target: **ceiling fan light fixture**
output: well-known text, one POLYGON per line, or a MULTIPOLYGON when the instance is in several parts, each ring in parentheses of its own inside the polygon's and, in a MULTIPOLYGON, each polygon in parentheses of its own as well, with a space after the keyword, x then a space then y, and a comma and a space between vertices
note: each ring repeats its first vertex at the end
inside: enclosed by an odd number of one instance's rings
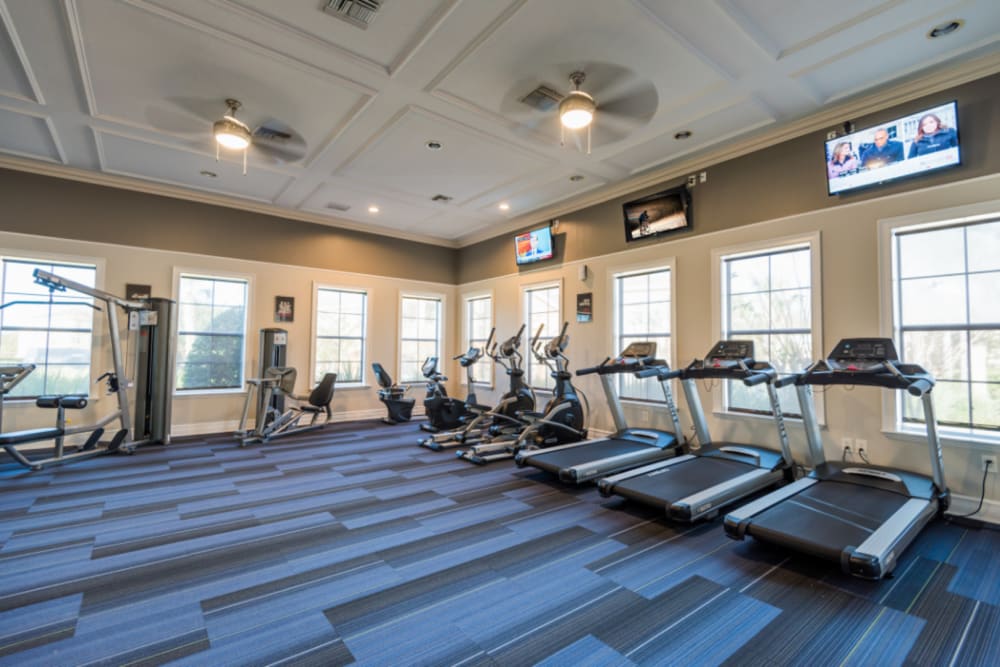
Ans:
POLYGON ((216 142, 221 146, 228 149, 237 150, 241 150, 245 149, 249 146, 251 139, 251 134, 248 126, 231 116, 227 115, 213 124, 213 132, 216 142))
POLYGON ((582 91, 576 90, 571 92, 560 102, 559 109, 560 121, 565 128, 574 130, 589 126, 593 119, 596 107, 593 97, 582 91))

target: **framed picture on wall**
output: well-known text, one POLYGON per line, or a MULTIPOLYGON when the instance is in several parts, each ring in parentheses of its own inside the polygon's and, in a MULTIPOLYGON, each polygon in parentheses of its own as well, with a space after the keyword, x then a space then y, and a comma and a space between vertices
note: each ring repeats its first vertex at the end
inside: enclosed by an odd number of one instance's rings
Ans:
POLYGON ((126 285, 126 299, 131 300, 145 300, 151 297, 151 285, 132 284, 130 283, 126 285))
POLYGON ((294 322, 294 297, 286 296, 275 296, 275 307, 274 322, 294 322))
POLYGON ((592 293, 577 293, 577 322, 591 322, 593 317, 592 293))

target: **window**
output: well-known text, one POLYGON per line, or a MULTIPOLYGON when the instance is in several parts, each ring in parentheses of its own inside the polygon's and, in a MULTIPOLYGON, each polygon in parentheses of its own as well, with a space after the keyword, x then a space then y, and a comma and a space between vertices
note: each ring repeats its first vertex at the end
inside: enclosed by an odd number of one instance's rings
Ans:
POLYGON ((480 296, 466 299, 466 328, 469 347, 478 347, 483 350, 483 357, 473 365, 473 382, 492 385, 493 373, 493 360, 487 356, 488 352, 485 348, 492 326, 492 296, 480 296))
POLYGON ((530 349, 531 340, 540 325, 544 324, 542 339, 546 340, 558 334, 561 327, 561 290, 559 284, 525 288, 524 293, 525 315, 526 328, 521 349, 526 361, 526 374, 529 386, 541 389, 554 389, 554 381, 550 376, 550 370, 542 363, 536 360, 530 349))
POLYGON ((53 292, 34 282, 33 271, 38 268, 92 288, 96 285, 96 266, 27 259, 4 258, 2 262, 2 304, 12 304, 0 311, 0 364, 36 364, 36 369, 12 390, 10 397, 31 397, 47 394, 89 394, 90 384, 94 312, 93 297, 69 290, 65 292, 53 292))
POLYGON ((441 298, 434 297, 403 296, 401 300, 401 312, 400 382, 418 382, 424 380, 421 370, 421 366, 426 358, 432 356, 440 357, 441 323, 441 298))
POLYGON ((177 390, 206 390, 242 388, 245 352, 248 280, 181 274, 179 279, 177 371, 176 382, 177 390))
MULTIPOLYGON (((671 270, 667 268, 658 268, 636 273, 614 275, 615 341, 615 352, 623 350, 632 342, 649 341, 657 343, 657 357, 671 363, 671 270)), ((641 380, 630 374, 619 374, 619 396, 625 399, 653 401, 663 401, 663 393, 655 381, 641 380)))
MULTIPOLYGON (((813 261, 814 254, 812 245, 819 240, 785 245, 735 254, 721 255, 722 317, 722 338, 752 340, 755 345, 755 358, 770 362, 780 374, 800 371, 822 354, 815 332, 819 332, 817 303, 813 290, 819 283, 813 261)), ((726 382, 724 405, 729 411, 771 415, 767 393, 758 388, 747 387, 740 382, 726 382)), ((780 402, 784 415, 794 417, 801 416, 794 386, 779 389, 780 402)), ((823 413, 817 403, 818 416, 823 413)))
POLYGON ((315 360, 313 380, 318 383, 326 372, 336 372, 338 385, 351 384, 362 384, 365 364, 365 346, 367 293, 362 291, 318 287, 316 292, 315 343, 315 360))
MULTIPOLYGON (((933 392, 936 416, 943 433, 997 438, 1000 433, 1000 301, 996 296, 1000 291, 1000 219, 994 219, 932 227, 900 227, 892 231, 892 308, 894 336, 901 359, 921 365, 934 375, 936 384, 933 392)), ((897 427, 924 423, 920 400, 897 391, 897 427)))

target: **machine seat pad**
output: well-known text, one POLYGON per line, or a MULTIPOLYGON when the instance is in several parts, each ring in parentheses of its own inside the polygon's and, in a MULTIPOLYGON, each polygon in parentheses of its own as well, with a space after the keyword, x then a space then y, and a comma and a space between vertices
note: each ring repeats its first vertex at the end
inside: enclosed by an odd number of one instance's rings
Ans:
POLYGON ((40 428, 4 433, 0 434, 0 446, 6 447, 8 446, 32 442, 53 439, 64 434, 63 430, 56 428, 40 428))
POLYGON ((62 407, 65 409, 82 409, 86 407, 88 403, 88 398, 83 395, 47 395, 36 398, 36 406, 42 408, 51 408, 62 407))

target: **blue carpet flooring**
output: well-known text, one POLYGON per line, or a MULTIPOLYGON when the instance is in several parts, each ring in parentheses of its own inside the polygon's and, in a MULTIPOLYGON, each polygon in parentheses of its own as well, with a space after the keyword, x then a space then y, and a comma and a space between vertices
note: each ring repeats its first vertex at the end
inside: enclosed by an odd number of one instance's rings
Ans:
POLYGON ((191 439, 33 473, 0 461, 0 665, 550 665, 1000 665, 1000 533, 934 522, 900 559, 894 578, 872 583, 842 575, 835 565, 749 541, 727 540, 718 521, 690 526, 672 525, 638 504, 601 498, 594 487, 565 487, 549 475, 504 461, 481 467, 416 446, 417 427, 356 422, 242 450, 228 435, 191 439))

